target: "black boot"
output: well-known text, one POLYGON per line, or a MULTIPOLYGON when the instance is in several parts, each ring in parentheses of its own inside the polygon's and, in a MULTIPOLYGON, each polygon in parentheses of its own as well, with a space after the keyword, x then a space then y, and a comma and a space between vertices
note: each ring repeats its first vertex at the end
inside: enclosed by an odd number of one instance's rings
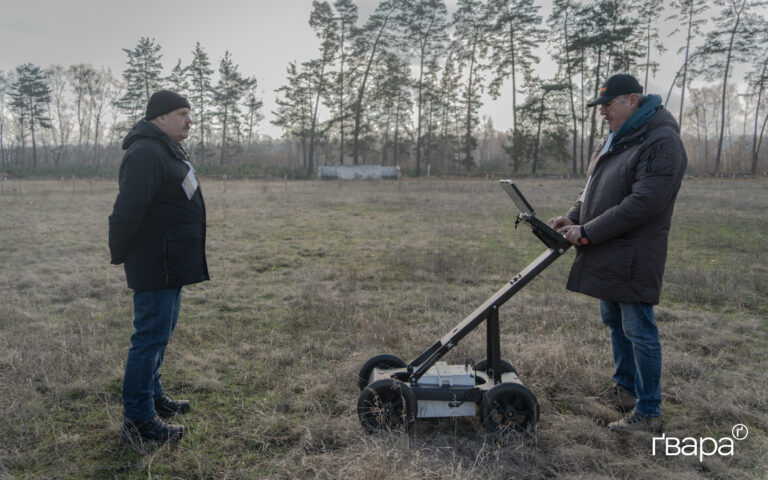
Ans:
POLYGON ((140 446, 146 442, 153 442, 163 444, 181 439, 185 429, 182 425, 172 425, 165 422, 156 415, 147 419, 132 422, 124 419, 121 435, 121 441, 132 446, 140 446))
POLYGON ((158 415, 164 418, 171 417, 178 414, 183 414, 189 412, 190 408, 190 402, 187 400, 174 400, 164 394, 154 398, 154 407, 158 415))

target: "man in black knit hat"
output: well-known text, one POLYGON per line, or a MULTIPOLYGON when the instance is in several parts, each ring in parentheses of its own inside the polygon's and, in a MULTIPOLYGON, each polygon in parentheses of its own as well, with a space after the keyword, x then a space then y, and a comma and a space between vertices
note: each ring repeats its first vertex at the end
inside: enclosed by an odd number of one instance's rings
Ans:
POLYGON ((177 324, 183 286, 209 280, 205 253, 206 219, 205 205, 195 172, 181 143, 188 136, 192 122, 190 114, 191 106, 187 98, 168 90, 160 90, 151 96, 147 105, 145 118, 139 121, 126 136, 122 146, 125 151, 119 170, 119 191, 109 221, 109 245, 112 264, 124 264, 128 287, 133 290, 134 328, 126 361, 122 395, 124 420, 121 435, 122 442, 137 446, 147 441, 162 443, 180 439, 185 431, 183 426, 170 424, 161 419, 185 413, 191 408, 187 400, 174 400, 165 395, 160 379, 160 368, 169 339, 177 324))

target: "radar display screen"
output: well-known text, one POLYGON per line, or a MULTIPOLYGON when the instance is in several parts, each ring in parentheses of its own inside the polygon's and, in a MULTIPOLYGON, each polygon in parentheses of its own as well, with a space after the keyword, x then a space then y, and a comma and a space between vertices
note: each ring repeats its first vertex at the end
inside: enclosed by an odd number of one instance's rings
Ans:
POLYGON ((512 180, 501 180, 500 183, 503 188, 513 201, 521 214, 527 214, 534 215, 534 209, 526 199, 512 180))

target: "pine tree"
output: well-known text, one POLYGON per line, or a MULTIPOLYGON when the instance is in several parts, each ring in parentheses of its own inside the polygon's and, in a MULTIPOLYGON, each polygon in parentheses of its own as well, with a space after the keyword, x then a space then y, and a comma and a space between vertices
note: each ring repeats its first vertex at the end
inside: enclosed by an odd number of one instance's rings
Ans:
MULTIPOLYGON (((518 77, 522 75, 524 79, 530 78, 534 64, 539 62, 539 58, 534 54, 534 49, 538 44, 543 43, 545 31, 540 26, 542 19, 537 13, 540 7, 534 4, 532 0, 489 0, 487 8, 491 24, 489 32, 489 40, 491 47, 491 53, 489 63, 495 67, 495 75, 489 84, 489 91, 494 98, 499 97, 502 84, 509 78, 512 84, 512 116, 513 120, 512 151, 514 152, 518 121, 517 103, 518 83, 518 77)), ((517 159, 513 158, 514 171, 517 172, 517 159)))
POLYGON ((382 142, 382 164, 386 164, 388 155, 391 147, 392 153, 392 165, 400 164, 404 148, 408 141, 408 133, 411 127, 413 102, 411 98, 410 79, 410 74, 407 61, 401 58, 393 52, 385 52, 381 63, 373 74, 372 100, 369 105, 369 115, 379 127, 379 131, 383 135, 382 142), (390 133, 393 137, 390 143, 390 133))
POLYGON ((306 175, 314 174, 316 149, 318 141, 319 108, 321 100, 324 96, 328 88, 327 73, 333 61, 338 45, 335 24, 330 4, 326 1, 313 0, 313 8, 310 16, 309 23, 321 43, 320 48, 320 58, 304 62, 302 66, 310 75, 313 93, 313 103, 310 127, 308 159, 306 175))
POLYGON ((454 163, 461 162, 458 158, 460 147, 460 125, 463 110, 461 104, 460 94, 461 88, 461 64, 456 58, 457 52, 451 49, 446 57, 440 77, 436 100, 437 106, 438 121, 440 125, 438 145, 438 166, 445 166, 450 159, 454 163))
POLYGON ((339 22, 339 31, 337 35, 339 42, 338 52, 339 62, 339 69, 337 77, 335 93, 337 97, 331 106, 331 110, 335 110, 339 129, 339 164, 344 164, 345 136, 345 128, 349 115, 346 111, 351 106, 346 94, 350 83, 349 74, 345 75, 345 67, 348 67, 347 56, 347 42, 354 41, 354 37, 360 33, 356 25, 358 14, 357 6, 350 0, 336 0, 333 5, 337 15, 333 20, 339 22))
POLYGON ((416 95, 416 176, 421 174, 422 136, 426 95, 425 88, 425 80, 426 68, 430 61, 440 55, 447 38, 446 32, 447 12, 444 0, 414 0, 409 3, 404 16, 406 41, 410 44, 417 56, 419 68, 415 85, 416 95))
POLYGON ((309 75, 307 71, 298 69, 295 62, 290 62, 287 71, 287 84, 280 87, 275 91, 284 96, 276 98, 277 110, 272 112, 274 117, 272 124, 283 128, 289 138, 295 137, 300 138, 302 154, 303 166, 308 172, 308 149, 309 127, 311 123, 312 109, 312 94, 309 75))
POLYGON ((189 95, 190 85, 188 79, 187 67, 183 67, 182 64, 181 59, 178 59, 177 63, 165 80, 165 82, 171 90, 185 96, 189 95))
MULTIPOLYGON (((585 49, 587 62, 592 63, 591 73, 594 87, 592 97, 598 96, 600 84, 614 72, 634 72, 637 67, 638 59, 643 56, 642 45, 638 19, 629 15, 632 10, 629 0, 597 0, 597 4, 585 6, 578 14, 585 30, 579 33, 578 46, 585 49)), ((591 111, 589 139, 587 151, 591 152, 597 136, 597 109, 592 107, 591 111)), ((601 133, 604 126, 601 122, 601 133)))
POLYGON ((220 162, 223 166, 228 161, 227 142, 233 130, 239 134, 240 111, 239 103, 245 93, 251 85, 252 79, 244 78, 239 71, 239 66, 232 61, 230 52, 226 51, 220 63, 219 70, 219 81, 214 91, 215 114, 222 130, 221 135, 221 147, 220 162))
POLYGON ((143 114, 149 98, 154 92, 162 87, 162 66, 160 62, 161 54, 161 47, 152 39, 142 37, 134 49, 123 49, 127 56, 127 67, 123 72, 123 78, 125 85, 125 91, 122 97, 116 102, 116 106, 126 114, 131 123, 139 119, 143 114))
POLYGON ((483 68, 482 61, 487 55, 489 46, 488 37, 488 26, 483 17, 482 4, 479 0, 458 0, 458 7, 453 16, 453 24, 455 29, 453 49, 457 52, 457 59, 465 71, 466 81, 463 86, 464 129, 463 140, 463 146, 464 154, 462 162, 468 173, 473 165, 472 151, 477 147, 477 141, 473 133, 479 122, 478 111, 481 104, 480 96, 483 85, 483 78, 481 72, 483 68))
POLYGON ((428 62, 422 85, 422 102, 424 103, 426 111, 423 116, 426 117, 426 150, 424 158, 428 174, 429 175, 431 168, 433 149, 435 142, 435 135, 436 129, 439 124, 439 108, 441 96, 439 90, 439 79, 440 67, 437 56, 433 56, 428 62))
POLYGON ((361 151, 361 136, 364 130, 368 128, 364 123, 365 97, 369 85, 368 81, 375 70, 375 65, 387 57, 382 52, 394 39, 394 29, 399 21, 403 21, 400 17, 402 2, 397 0, 382 0, 362 28, 360 35, 356 36, 353 57, 357 62, 352 66, 354 71, 355 81, 355 94, 353 108, 353 116, 354 120, 352 153, 354 165, 359 163, 361 151))
MULTIPOLYGON (((580 57, 577 50, 573 45, 573 36, 574 32, 573 17, 576 8, 573 0, 554 0, 553 9, 548 21, 552 33, 551 40, 556 50, 554 57, 558 64, 559 71, 557 75, 562 76, 568 87, 568 96, 567 101, 571 117, 571 170, 574 175, 578 172, 578 156, 579 122, 577 115, 575 101, 577 88, 574 84, 574 78, 580 66, 580 57)), ((583 123, 583 102, 580 102, 580 109, 583 123)))
POLYGON ((16 77, 10 88, 9 96, 11 100, 10 105, 11 110, 16 114, 19 122, 22 145, 22 163, 24 155, 25 126, 29 126, 33 152, 33 167, 36 168, 38 164, 37 157, 37 148, 36 133, 41 128, 51 128, 50 120, 47 114, 47 107, 50 100, 50 87, 46 81, 45 76, 40 68, 30 63, 26 63, 15 68, 16 77))
POLYGON ((566 130, 567 115, 560 110, 568 91, 568 86, 565 82, 553 81, 543 81, 534 76, 529 83, 529 91, 524 104, 521 108, 522 127, 516 131, 522 152, 516 152, 518 157, 530 158, 531 173, 535 175, 541 166, 540 155, 545 145, 550 153, 550 158, 562 157, 562 155, 552 155, 552 153, 565 150, 565 136, 561 133, 566 130))
POLYGON ((244 105, 247 110, 246 116, 247 148, 249 160, 252 150, 252 142, 255 128, 264 117, 260 110, 263 108, 263 103, 262 99, 258 98, 256 94, 258 84, 254 77, 247 81, 248 85, 247 94, 246 92, 244 105))
POLYGON ((190 65, 185 69, 189 79, 189 84, 190 100, 193 106, 194 116, 197 125, 195 129, 199 134, 199 160, 202 166, 206 164, 206 139, 209 133, 209 112, 213 90, 211 82, 213 71, 207 54, 198 41, 192 53, 193 59, 190 65))

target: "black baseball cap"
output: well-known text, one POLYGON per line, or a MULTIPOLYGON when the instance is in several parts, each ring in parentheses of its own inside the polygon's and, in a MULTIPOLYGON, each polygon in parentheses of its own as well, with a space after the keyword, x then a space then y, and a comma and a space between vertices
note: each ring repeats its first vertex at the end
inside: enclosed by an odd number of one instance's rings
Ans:
POLYGON ((599 92, 599 96, 587 103, 587 107, 592 107, 606 103, 618 96, 634 93, 642 93, 643 89, 636 78, 628 74, 617 74, 608 78, 601 86, 599 92))

